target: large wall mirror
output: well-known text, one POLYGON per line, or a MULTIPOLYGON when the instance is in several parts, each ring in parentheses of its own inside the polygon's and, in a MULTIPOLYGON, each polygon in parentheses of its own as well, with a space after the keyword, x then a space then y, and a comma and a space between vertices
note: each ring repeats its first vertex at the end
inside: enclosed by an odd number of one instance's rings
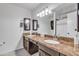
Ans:
POLYGON ((43 33, 43 34, 56 35, 56 36, 59 36, 59 37, 62 36, 62 37, 70 37, 70 38, 73 38, 76 37, 77 34, 77 9, 76 9, 77 8, 77 5, 76 4, 62 4, 60 5, 54 9, 52 9, 52 14, 48 14, 49 15, 43 16, 43 17, 39 17, 39 25, 40 25, 40 28, 39 28, 39 33, 43 33), (54 25, 53 25, 53 21, 54 21, 54 25), (56 22, 55 22, 55 19, 56 19, 56 22), (57 23, 55 24, 55 23, 57 23), (52 21, 52 22, 51 21, 52 21), (51 26, 50 25, 51 25, 51 26), (52 30, 53 29, 53 30, 52 30))
POLYGON ((76 37, 77 33, 76 29, 77 29, 77 10, 76 7, 78 6, 76 4, 65 4, 63 5, 64 7, 61 6, 61 8, 58 7, 56 10, 55 14, 56 13, 56 19, 58 19, 58 20, 56 20, 56 34, 57 36, 70 37, 70 38, 73 38, 76 37), (65 6, 64 5, 65 5, 65 6), (74 8, 73 8, 74 7, 74 8))
POLYGON ((24 18, 24 29, 25 31, 29 31, 30 29, 30 23, 31 25, 30 20, 30 18, 24 18))
POLYGON ((32 26, 33 24, 32 29, 35 31, 39 30, 38 29, 38 20, 32 20, 32 26))

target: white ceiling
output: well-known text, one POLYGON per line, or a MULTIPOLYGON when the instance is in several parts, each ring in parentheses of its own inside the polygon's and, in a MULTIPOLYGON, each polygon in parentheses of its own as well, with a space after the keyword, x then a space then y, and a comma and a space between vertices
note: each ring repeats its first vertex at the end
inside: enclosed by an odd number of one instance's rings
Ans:
POLYGON ((24 8, 26 8, 30 10, 32 10, 37 7, 40 3, 14 3, 14 5, 24 8))
POLYGON ((38 8, 40 7, 44 7, 50 5, 52 5, 53 8, 55 5, 59 5, 59 3, 13 3, 13 5, 15 5, 19 7, 25 8, 31 11, 34 10, 40 9, 38 8))

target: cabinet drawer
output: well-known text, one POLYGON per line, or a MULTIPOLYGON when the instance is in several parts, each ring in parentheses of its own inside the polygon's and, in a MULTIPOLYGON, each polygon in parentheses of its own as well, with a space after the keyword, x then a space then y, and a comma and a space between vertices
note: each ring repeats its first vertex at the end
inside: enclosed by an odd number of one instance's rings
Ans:
POLYGON ((53 56, 59 56, 59 52, 58 52, 47 47, 41 44, 39 44, 39 49, 44 51, 50 55, 53 56))
POLYGON ((42 50, 39 50, 39 56, 52 56, 42 50))
POLYGON ((28 38, 24 37, 23 38, 23 45, 26 50, 28 50, 29 43, 28 38))
POLYGON ((67 56, 65 55, 60 53, 60 56, 67 56))

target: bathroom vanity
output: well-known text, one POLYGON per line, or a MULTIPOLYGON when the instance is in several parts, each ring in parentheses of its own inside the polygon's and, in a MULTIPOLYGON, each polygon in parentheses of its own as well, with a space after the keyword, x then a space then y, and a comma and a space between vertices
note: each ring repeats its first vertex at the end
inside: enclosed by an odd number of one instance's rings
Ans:
POLYGON ((32 54, 38 51, 39 52, 39 56, 79 56, 79 50, 77 49, 73 49, 75 48, 74 45, 74 39, 72 38, 63 37, 59 37, 58 36, 57 41, 61 43, 57 44, 51 44, 44 41, 47 40, 54 40, 53 37, 54 39, 53 35, 51 38, 51 36, 45 37, 47 36, 42 37, 38 35, 30 35, 32 36, 28 35, 29 36, 23 35, 26 36, 24 37, 28 39, 25 39, 25 40, 29 39, 28 40, 29 43, 23 45, 28 47, 24 47, 28 52, 32 54), (32 47, 32 45, 33 45, 33 46, 32 47))

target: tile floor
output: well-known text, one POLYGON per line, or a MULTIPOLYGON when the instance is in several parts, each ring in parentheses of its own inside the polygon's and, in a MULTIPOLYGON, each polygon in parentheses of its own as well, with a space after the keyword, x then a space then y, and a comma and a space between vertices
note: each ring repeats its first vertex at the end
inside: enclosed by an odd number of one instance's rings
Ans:
POLYGON ((2 56, 39 56, 39 53, 38 52, 32 55, 31 55, 23 48, 15 51, 14 51, 1 55, 2 56))

